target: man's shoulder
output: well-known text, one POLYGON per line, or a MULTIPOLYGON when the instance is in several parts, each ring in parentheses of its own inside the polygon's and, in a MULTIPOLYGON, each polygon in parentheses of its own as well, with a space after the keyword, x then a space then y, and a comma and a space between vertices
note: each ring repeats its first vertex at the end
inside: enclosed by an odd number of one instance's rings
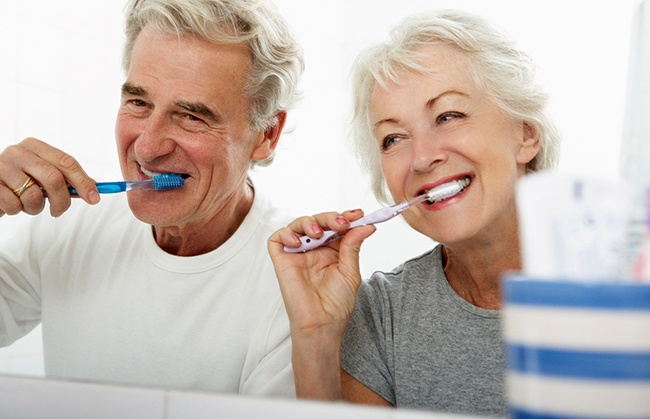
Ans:
POLYGON ((286 226, 292 221, 298 217, 286 208, 277 205, 267 196, 261 191, 256 190, 254 202, 249 215, 256 220, 261 228, 273 232, 282 227, 286 226))

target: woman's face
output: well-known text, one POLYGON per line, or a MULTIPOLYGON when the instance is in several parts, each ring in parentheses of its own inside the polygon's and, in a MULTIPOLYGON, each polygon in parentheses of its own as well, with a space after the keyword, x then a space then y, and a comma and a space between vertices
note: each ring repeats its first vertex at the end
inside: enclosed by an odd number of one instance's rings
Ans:
POLYGON ((437 45, 422 48, 421 64, 429 70, 428 74, 404 70, 398 71, 398 82, 389 82, 384 89, 377 84, 371 100, 371 116, 376 140, 381 152, 382 170, 391 193, 396 202, 408 200, 437 186, 458 179, 469 179, 469 184, 459 194, 439 202, 422 204, 404 213, 404 218, 414 229, 441 243, 449 245, 478 240, 493 240, 505 231, 511 232, 516 227, 515 186, 517 179, 525 173, 525 166, 538 152, 539 144, 536 134, 529 125, 509 119, 495 106, 479 88, 471 75, 468 57, 453 47, 437 45))

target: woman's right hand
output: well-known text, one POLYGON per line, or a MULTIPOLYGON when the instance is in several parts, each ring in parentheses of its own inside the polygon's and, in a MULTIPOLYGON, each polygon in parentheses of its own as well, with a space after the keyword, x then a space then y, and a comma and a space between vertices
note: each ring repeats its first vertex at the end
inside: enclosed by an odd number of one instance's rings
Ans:
POLYGON ((374 226, 359 227, 348 230, 350 222, 363 216, 361 209, 342 213, 329 212, 297 219, 287 226, 277 231, 268 239, 268 248, 278 278, 292 326, 292 333, 308 333, 326 328, 336 331, 342 336, 355 304, 357 290, 361 281, 359 269, 359 253, 362 242, 376 230, 374 226), (322 237, 324 228, 346 233, 342 238, 316 249, 301 253, 289 253, 284 251, 284 246, 295 247, 299 244, 298 237, 304 235, 314 238, 322 237))
POLYGON ((292 343, 292 359, 297 397, 330 400, 341 399, 340 348, 343 336, 356 302, 356 294, 361 282, 359 267, 359 253, 362 242, 377 229, 371 225, 349 229, 349 223, 363 216, 363 211, 357 210, 341 213, 324 213, 309 217, 302 217, 274 233, 268 240, 268 248, 278 279, 290 322, 292 343), (310 251, 302 253, 289 253, 284 251, 284 246, 296 247, 300 244, 298 237, 306 234, 313 238, 321 238, 324 228, 346 233, 342 238, 310 251))
POLYGON ((32 215, 40 213, 44 208, 46 199, 43 190, 47 191, 51 215, 57 217, 64 213, 70 207, 71 199, 67 185, 71 184, 77 191, 80 197, 90 204, 96 204, 100 199, 95 183, 85 172, 73 157, 50 145, 34 138, 27 138, 18 144, 7 147, 0 155, 0 217, 6 214, 12 215, 22 212, 32 215), (23 185, 28 185, 29 178, 33 179, 35 183, 27 188, 18 196, 14 191, 18 190, 23 185))

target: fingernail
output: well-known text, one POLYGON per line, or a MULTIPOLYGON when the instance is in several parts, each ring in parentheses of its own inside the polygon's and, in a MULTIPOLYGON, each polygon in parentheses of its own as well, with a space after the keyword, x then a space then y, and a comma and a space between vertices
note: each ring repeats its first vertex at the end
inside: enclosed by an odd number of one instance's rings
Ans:
POLYGON ((100 202, 100 196, 98 192, 94 191, 90 191, 89 194, 89 200, 91 204, 96 204, 100 202))
POLYGON ((361 211, 360 209, 352 209, 354 210, 350 210, 349 212, 354 213, 361 211))
POLYGON ((294 234, 293 237, 294 242, 297 244, 301 244, 301 242, 297 235, 294 234))
POLYGON ((319 224, 314 222, 311 227, 313 232, 313 233, 317 234, 322 232, 323 231, 319 224))
POLYGON ((344 225, 348 223, 348 220, 345 218, 341 216, 337 216, 336 219, 337 223, 341 225, 344 225))

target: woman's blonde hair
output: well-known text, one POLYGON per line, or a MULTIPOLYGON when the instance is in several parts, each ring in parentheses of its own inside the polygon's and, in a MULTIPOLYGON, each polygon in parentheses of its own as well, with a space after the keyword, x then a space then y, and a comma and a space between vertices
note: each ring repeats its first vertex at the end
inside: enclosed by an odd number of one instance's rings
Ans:
POLYGON ((527 166, 527 173, 555 167, 559 159, 559 134, 546 115, 547 95, 537 81, 536 68, 530 57, 518 48, 508 35, 479 17, 460 11, 447 10, 433 13, 421 13, 408 17, 392 30, 389 41, 364 51, 358 57, 352 70, 353 92, 353 112, 351 126, 354 146, 362 167, 370 173, 373 193, 382 202, 390 202, 385 181, 381 169, 381 155, 374 136, 370 113, 371 98, 376 85, 385 85, 387 80, 396 81, 396 68, 404 68, 426 73, 427 69, 419 65, 422 46, 437 45, 447 45, 458 49, 468 56, 473 76, 477 84, 504 113, 515 120, 521 120, 533 127, 539 135, 541 148, 537 155, 527 166))

